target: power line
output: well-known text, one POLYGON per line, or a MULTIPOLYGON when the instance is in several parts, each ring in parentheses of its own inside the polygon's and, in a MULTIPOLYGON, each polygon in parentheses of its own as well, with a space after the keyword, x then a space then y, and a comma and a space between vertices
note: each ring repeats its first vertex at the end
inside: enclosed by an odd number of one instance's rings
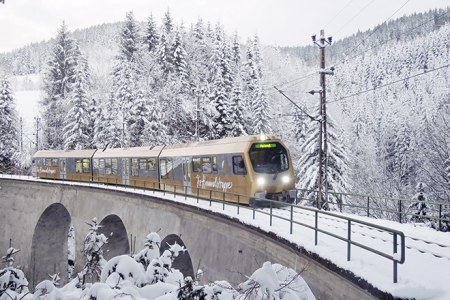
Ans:
POLYGON ((272 87, 281 94, 287 99, 297 108, 304 114, 310 118, 311 120, 316 121, 318 119, 310 115, 302 108, 298 105, 291 99, 282 91, 275 86, 272 87))
POLYGON ((335 18, 341 14, 343 10, 347 8, 354 0, 350 0, 335 16, 331 18, 331 19, 323 28, 325 29, 335 18))
MULTIPOLYGON (((381 26, 378 26, 365 38, 361 40, 361 42, 354 47, 353 46, 353 50, 357 49, 359 47, 363 44, 365 40, 369 38, 381 28, 381 26)), ((400 6, 389 18, 385 20, 382 24, 387 22, 388 21, 402 9, 410 0, 408 0, 400 6)), ((345 57, 345 52, 344 55, 345 57)))
POLYGON ((369 6, 376 0, 373 0, 371 1, 367 4, 355 15, 347 22, 336 31, 333 35, 334 36, 338 33, 350 23, 359 15, 369 6))
POLYGON ((425 71, 427 72, 420 73, 406 77, 378 86, 375 87, 370 89, 365 90, 352 94, 344 96, 340 98, 334 100, 328 101, 328 103, 337 102, 345 99, 364 94, 368 92, 376 90, 387 86, 401 82, 409 79, 423 75, 442 69, 446 68, 450 66, 450 64, 448 64, 429 70, 425 71))
MULTIPOLYGON (((349 58, 346 58, 339 62, 340 63, 335 64, 335 66, 341 64, 346 61, 351 60, 359 56, 360 56, 368 51, 375 49, 383 45, 392 40, 397 38, 397 36, 395 36, 383 41, 382 42, 363 51, 349 58)), ((434 16, 430 19, 418 25, 407 30, 400 34, 400 35, 404 35, 409 33, 421 27, 434 20, 439 19, 448 14, 448 12, 443 13, 437 16, 434 16)))
POLYGON ((314 72, 309 74, 298 78, 294 79, 281 83, 277 84, 277 86, 282 87, 280 86, 288 85, 293 82, 306 79, 312 76, 317 74, 317 71, 314 72))

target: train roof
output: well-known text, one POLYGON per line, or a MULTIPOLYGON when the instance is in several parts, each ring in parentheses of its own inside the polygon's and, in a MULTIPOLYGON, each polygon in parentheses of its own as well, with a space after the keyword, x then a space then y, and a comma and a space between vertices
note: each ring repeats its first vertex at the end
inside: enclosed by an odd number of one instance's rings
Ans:
POLYGON ((85 158, 89 157, 90 158, 95 153, 96 149, 88 149, 84 150, 40 150, 36 152, 33 156, 35 158, 85 158))
POLYGON ((275 135, 251 135, 250 136, 246 136, 227 138, 216 140, 203 141, 186 144, 179 144, 166 146, 161 153, 161 157, 186 156, 192 156, 209 155, 229 153, 242 153, 248 150, 251 144, 257 142, 279 140, 275 135))
POLYGON ((202 141, 184 144, 179 144, 163 146, 156 146, 152 147, 148 146, 141 147, 119 148, 96 149, 78 150, 43 150, 37 151, 33 157, 38 158, 83 158, 87 157, 102 158, 133 157, 157 157, 161 152, 161 157, 186 156, 192 156, 209 155, 229 153, 242 153, 248 150, 251 144, 256 142, 273 141, 280 141, 275 135, 248 135, 250 136, 233 137, 214 140, 202 141))
POLYGON ((164 146, 157 146, 153 147, 147 146, 142 147, 118 148, 108 148, 104 150, 99 150, 95 153, 94 158, 106 158, 127 157, 157 157, 161 151, 164 146))

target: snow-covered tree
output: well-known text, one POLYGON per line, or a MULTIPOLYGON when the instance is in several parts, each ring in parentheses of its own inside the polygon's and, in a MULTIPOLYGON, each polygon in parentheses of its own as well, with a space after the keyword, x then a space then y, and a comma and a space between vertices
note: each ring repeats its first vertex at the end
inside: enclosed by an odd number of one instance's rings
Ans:
POLYGON ((187 89, 189 85, 188 80, 188 74, 187 55, 186 51, 185 51, 180 30, 177 26, 173 43, 171 49, 173 60, 172 62, 174 70, 176 74, 180 79, 182 83, 184 88, 187 89))
POLYGON ((146 24, 144 36, 143 43, 147 51, 152 52, 156 51, 157 46, 159 41, 159 36, 155 22, 153 18, 153 15, 151 14, 147 21, 147 24, 146 24))
POLYGON ((91 278, 91 280, 95 274, 99 279, 105 266, 107 262, 103 257, 103 251, 102 247, 107 243, 107 237, 103 234, 99 234, 98 231, 101 227, 98 223, 97 219, 93 218, 90 223, 87 223, 90 227, 89 231, 84 240, 82 252, 86 260, 86 264, 78 275, 78 279, 81 286, 85 284, 87 278, 91 278))
POLYGON ((242 70, 242 78, 246 85, 245 94, 246 104, 249 110, 247 116, 247 132, 254 134, 258 134, 263 133, 267 134, 272 132, 269 117, 269 106, 267 100, 265 91, 262 82, 263 77, 262 66, 261 67, 262 60, 259 47, 258 37, 256 35, 254 39, 247 42, 246 58, 242 70))
POLYGON ((47 149, 62 149, 64 142, 64 121, 67 111, 67 101, 73 85, 75 72, 75 68, 78 62, 78 52, 75 46, 76 42, 69 37, 69 33, 64 23, 59 29, 50 54, 50 59, 48 63, 44 81, 44 91, 45 95, 42 102, 43 110, 44 130, 43 134, 47 149))
POLYGON ((14 169, 17 164, 15 157, 18 152, 19 139, 18 132, 18 122, 17 113, 13 96, 9 82, 6 78, 3 78, 0 83, 0 134, 1 138, 0 143, 0 173, 7 173, 14 172, 14 169))
POLYGON ((21 250, 10 247, 7 251, 5 256, 2 257, 2 262, 6 264, 6 268, 0 269, 0 299, 20 299, 24 297, 28 292, 28 282, 23 272, 20 268, 13 267, 14 261, 14 255, 21 250))
POLYGON ((84 63, 79 62, 75 68, 74 81, 72 91, 69 97, 69 106, 70 108, 65 118, 64 137, 64 149, 76 150, 87 149, 92 145, 92 137, 90 134, 90 120, 91 116, 89 112, 89 102, 87 89, 89 86, 89 79, 84 63))
MULTIPOLYGON (((304 198, 311 200, 317 196, 317 192, 319 181, 319 174, 321 167, 324 175, 325 164, 320 164, 319 158, 320 152, 318 151, 323 151, 323 141, 322 144, 322 149, 319 149, 319 140, 320 124, 318 120, 315 120, 308 126, 307 137, 300 149, 301 156, 297 164, 299 168, 297 178, 297 187, 306 190, 304 198)), ((338 138, 337 130, 334 121, 327 115, 327 177, 327 187, 324 186, 322 192, 327 188, 329 192, 345 192, 348 186, 348 168, 347 155, 341 143, 338 138)), ((320 204, 322 208, 334 210, 338 210, 341 199, 335 195, 330 194, 326 202, 320 204)))
POLYGON ((428 213, 428 207, 426 203, 427 199, 425 192, 425 188, 423 183, 419 182, 416 187, 416 194, 413 199, 416 202, 413 202, 409 205, 408 209, 409 213, 414 214, 409 217, 410 222, 423 222, 426 220, 428 213))

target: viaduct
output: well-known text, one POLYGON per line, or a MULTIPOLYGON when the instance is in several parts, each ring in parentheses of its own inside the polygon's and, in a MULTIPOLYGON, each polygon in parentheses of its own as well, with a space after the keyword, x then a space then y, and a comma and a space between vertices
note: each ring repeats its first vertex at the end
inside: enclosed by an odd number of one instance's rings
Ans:
POLYGON ((318 299, 376 299, 371 294, 337 272, 332 271, 322 262, 318 262, 292 244, 232 219, 194 207, 145 195, 108 189, 54 182, 36 181, 2 177, 0 181, 0 254, 3 256, 12 241, 12 246, 22 250, 15 257, 15 264, 21 266, 29 281, 31 289, 50 274, 67 270, 68 232, 71 225, 75 228, 76 259, 74 268, 77 272, 83 267, 84 261, 80 251, 85 236, 90 228, 87 222, 96 217, 102 226, 102 230, 108 238, 105 259, 118 255, 130 253, 130 246, 136 238, 136 250, 142 249, 146 234, 160 229, 159 233, 162 239, 167 236, 181 238, 188 250, 194 271, 199 267, 205 272, 204 281, 227 280, 233 285, 245 281, 243 274, 249 275, 266 261, 277 263, 290 267, 297 271, 304 269, 302 276, 318 299))

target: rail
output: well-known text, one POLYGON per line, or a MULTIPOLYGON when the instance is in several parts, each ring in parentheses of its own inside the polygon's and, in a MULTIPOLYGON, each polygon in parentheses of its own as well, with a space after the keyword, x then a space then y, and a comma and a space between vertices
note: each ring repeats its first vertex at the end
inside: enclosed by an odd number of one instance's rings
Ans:
MULTIPOLYGON (((426 200, 422 202, 416 199, 404 199, 379 196, 374 196, 346 193, 328 192, 329 196, 333 196, 338 200, 336 204, 326 200, 323 204, 330 205, 336 205, 340 213, 349 213, 362 216, 372 217, 404 223, 418 221, 427 221, 434 222, 435 229, 442 231, 450 231, 450 198, 448 202, 430 201, 426 200), (429 210, 429 214, 421 215, 411 211, 418 211, 409 207, 415 203, 422 203, 426 205, 429 210)), ((297 196, 296 203, 302 203, 306 205, 316 206, 317 195, 317 191, 301 189, 297 189, 297 196)))
MULTIPOLYGON (((403 264, 405 261, 405 236, 403 232, 390 228, 367 222, 335 213, 301 205, 295 204, 282 203, 266 199, 256 199, 265 204, 265 208, 242 206, 240 199, 248 198, 248 196, 209 189, 204 189, 196 188, 197 192, 193 194, 188 192, 190 187, 181 185, 156 182, 149 182, 142 179, 141 186, 137 186, 123 185, 116 180, 116 182, 109 182, 105 184, 112 184, 118 188, 122 187, 131 188, 138 190, 147 190, 154 193, 161 192, 165 195, 182 196, 186 200, 190 198, 196 199, 198 204, 200 200, 209 201, 210 206, 214 203, 219 203, 224 211, 228 207, 235 207, 238 216, 242 209, 247 209, 252 211, 252 219, 256 219, 257 214, 261 214, 269 216, 269 225, 271 228, 274 218, 289 223, 289 234, 292 235, 294 230, 294 225, 310 229, 314 232, 314 242, 317 247, 319 240, 319 234, 326 235, 344 242, 347 244, 346 251, 347 257, 347 261, 351 261, 352 251, 352 246, 368 251, 392 261, 393 265, 393 282, 397 284, 398 272, 398 264, 403 264), (387 252, 380 248, 373 248, 358 242, 352 238, 352 228, 356 225, 362 225, 386 233, 392 237, 392 251, 387 252), (347 223, 347 228, 345 237, 319 227, 319 222, 322 216, 332 217, 341 220, 347 223), (294 218, 294 211, 297 213, 303 211, 307 211, 314 214, 314 225, 311 225, 294 218), (289 218, 273 212, 278 212, 281 207, 285 210, 289 210, 289 218), (236 202, 226 201, 227 197, 236 199, 236 202), (206 194, 206 197, 200 194, 206 194)), ((93 181, 83 182, 83 184, 98 187, 101 183, 93 181)), ((0 175, 1 178, 24 179, 24 177, 19 177, 12 175, 0 175)), ((72 180, 64 180, 69 183, 72 180)))

